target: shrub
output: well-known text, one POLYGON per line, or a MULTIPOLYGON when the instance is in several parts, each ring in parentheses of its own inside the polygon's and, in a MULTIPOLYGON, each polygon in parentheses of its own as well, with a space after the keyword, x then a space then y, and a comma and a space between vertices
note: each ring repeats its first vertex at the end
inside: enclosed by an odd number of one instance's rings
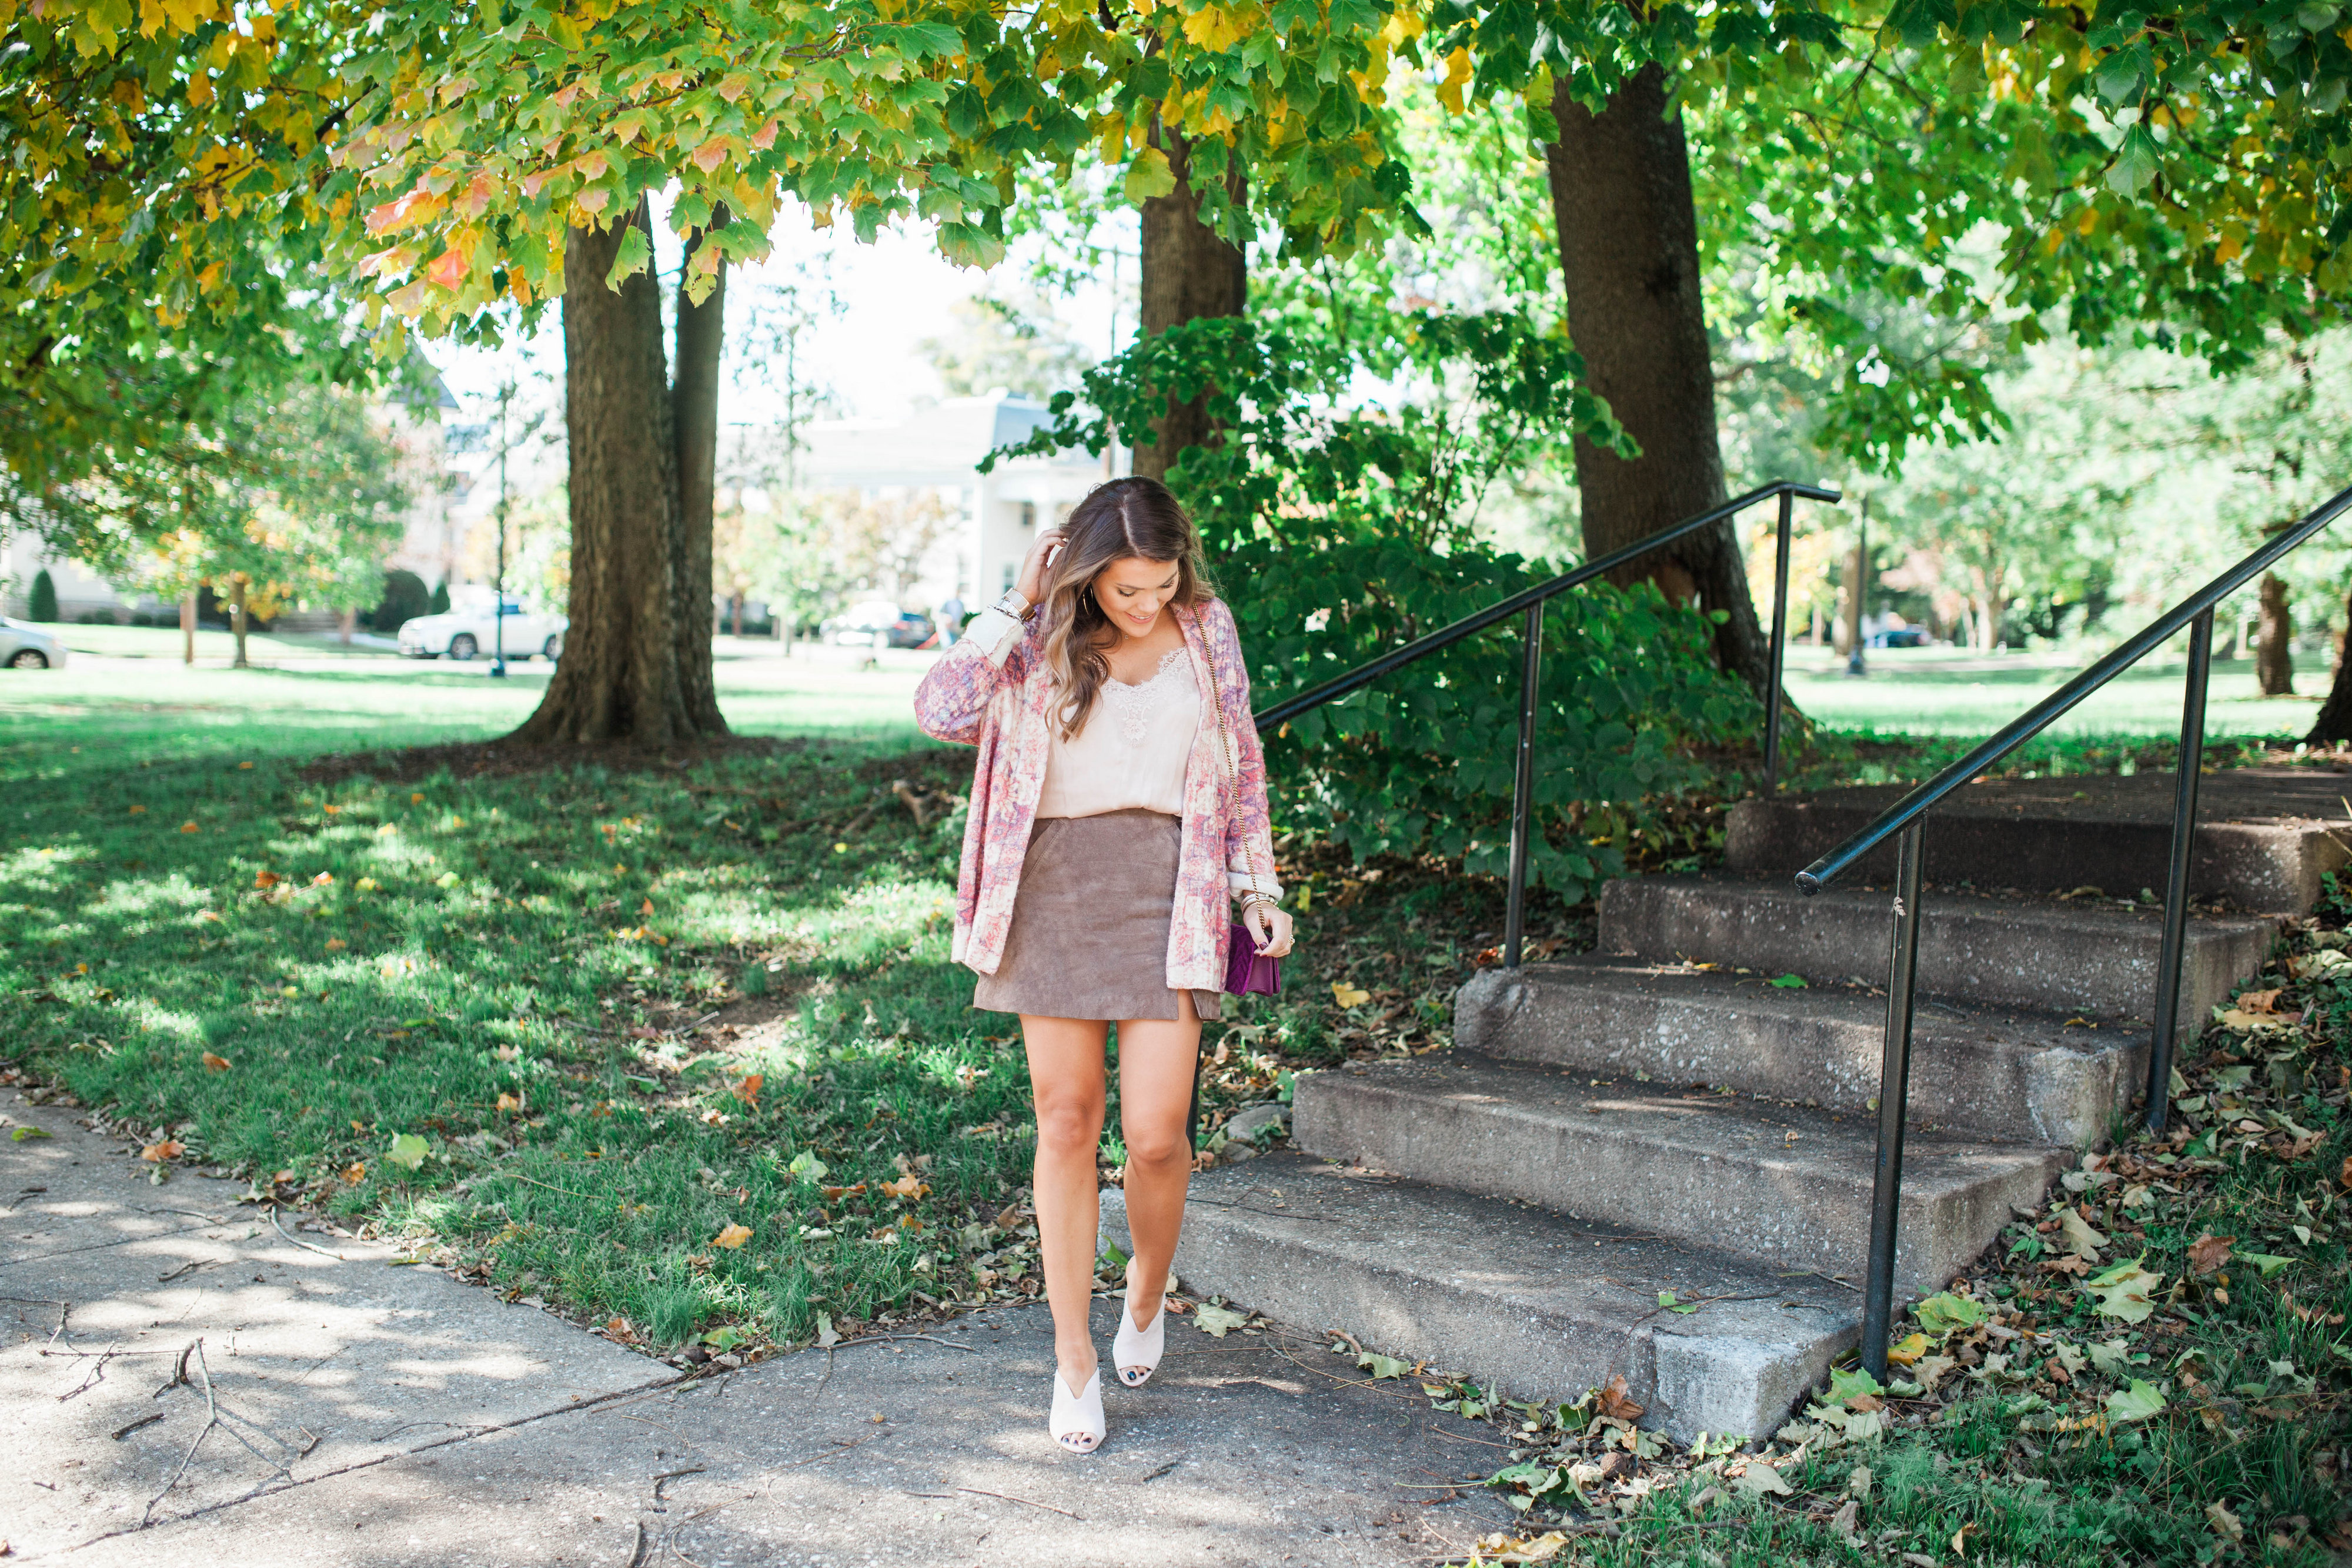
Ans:
POLYGON ((428 612, 429 596, 422 579, 416 574, 404 569, 385 571, 383 593, 378 605, 364 618, 369 629, 382 634, 394 634, 405 622, 428 612))
POLYGON ((51 573, 45 567, 37 572, 30 589, 28 620, 37 622, 56 622, 59 618, 58 600, 51 573))
POLYGON ((430 600, 430 612, 436 615, 446 613, 451 610, 451 600, 447 582, 445 579, 434 587, 430 600))

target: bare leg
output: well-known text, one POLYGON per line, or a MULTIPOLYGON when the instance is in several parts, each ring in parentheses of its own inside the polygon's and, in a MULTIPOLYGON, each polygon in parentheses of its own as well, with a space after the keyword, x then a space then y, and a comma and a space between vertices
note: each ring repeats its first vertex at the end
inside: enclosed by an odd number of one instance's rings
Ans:
POLYGON ((1037 1141, 1034 1169, 1034 1189, 1046 1292, 1055 1322, 1056 1356, 1061 1378, 1074 1395, 1082 1391, 1097 1365, 1088 1324, 1099 1216, 1097 1159, 1105 1112, 1105 1022, 1021 1016, 1036 1114, 1037 1141))
POLYGON ((1122 1020, 1118 1026, 1122 1137, 1127 1152, 1125 1197, 1135 1256, 1129 1270, 1136 1328, 1146 1328, 1160 1307, 1181 1225, 1191 1167, 1186 1128, 1202 1027, 1189 992, 1178 991, 1180 1017, 1172 1020, 1122 1020))

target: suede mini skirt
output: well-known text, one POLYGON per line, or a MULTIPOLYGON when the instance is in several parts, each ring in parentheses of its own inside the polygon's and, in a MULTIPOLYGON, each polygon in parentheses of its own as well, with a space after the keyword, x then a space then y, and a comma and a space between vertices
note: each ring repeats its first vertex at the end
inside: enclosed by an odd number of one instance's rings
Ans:
MULTIPOLYGON (((1171 921, 1181 840, 1181 822, 1173 815, 1129 809, 1094 816, 1036 820, 1024 859, 1011 924, 996 972, 978 977, 972 1006, 985 1010, 1078 1019, 1175 1019, 1181 1016, 1177 992, 1166 984, 1171 921)), ((1195 1014, 1205 1020, 1218 1018, 1218 992, 1192 991, 1195 1014)))

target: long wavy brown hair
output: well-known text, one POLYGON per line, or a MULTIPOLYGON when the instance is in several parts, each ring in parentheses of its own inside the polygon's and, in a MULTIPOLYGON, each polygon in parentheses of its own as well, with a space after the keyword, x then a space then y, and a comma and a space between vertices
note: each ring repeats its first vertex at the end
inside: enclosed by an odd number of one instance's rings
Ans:
POLYGON ((1092 591, 1096 580, 1114 562, 1131 558, 1177 565, 1180 579, 1169 603, 1192 607, 1212 597, 1201 559, 1200 538, 1191 520, 1164 485, 1146 476, 1110 480, 1090 491, 1061 526, 1066 542, 1049 570, 1042 608, 1044 657, 1062 699, 1063 738, 1074 738, 1083 728, 1109 674, 1108 653, 1121 635, 1104 614, 1092 591))

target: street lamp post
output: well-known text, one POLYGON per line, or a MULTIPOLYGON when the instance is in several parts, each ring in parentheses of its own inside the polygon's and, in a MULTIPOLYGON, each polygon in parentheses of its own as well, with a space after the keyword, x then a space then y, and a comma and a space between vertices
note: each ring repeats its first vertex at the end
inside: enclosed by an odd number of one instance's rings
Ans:
POLYGON ((509 499, 508 478, 509 413, 514 387, 510 379, 502 384, 499 391, 499 489, 497 509, 497 545, 494 578, 494 662, 489 674, 494 678, 505 678, 508 674, 503 653, 503 627, 507 613, 503 580, 507 538, 509 499))

